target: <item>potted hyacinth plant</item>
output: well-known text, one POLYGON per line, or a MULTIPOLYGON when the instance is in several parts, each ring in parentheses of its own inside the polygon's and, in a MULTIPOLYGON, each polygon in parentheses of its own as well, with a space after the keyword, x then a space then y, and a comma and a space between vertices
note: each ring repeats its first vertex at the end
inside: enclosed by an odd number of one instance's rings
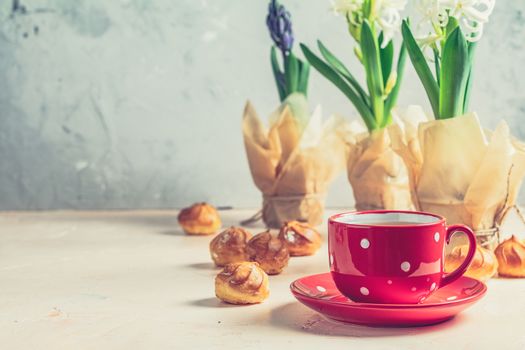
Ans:
POLYGON ((403 21, 402 28, 403 39, 414 67, 424 87, 432 109, 435 120, 451 118, 463 115, 468 112, 472 82, 472 71, 475 48, 483 33, 483 26, 488 20, 489 16, 493 11, 495 0, 470 1, 458 0, 420 0, 417 7, 423 16, 423 20, 419 22, 419 27, 430 27, 422 37, 415 38, 407 20, 403 21), (425 56, 425 50, 432 52, 429 60, 431 65, 427 62, 428 52, 425 56))
POLYGON ((266 22, 270 35, 274 43, 271 48, 271 65, 280 101, 283 102, 292 94, 296 94, 306 99, 310 69, 308 62, 305 62, 296 57, 292 50, 293 49, 294 39, 292 28, 291 16, 284 6, 279 4, 276 0, 272 0, 269 5, 269 9, 266 22), (278 55, 278 49, 282 62, 282 69, 279 62, 278 55))
POLYGON ((525 173, 525 147, 510 136, 508 126, 503 122, 492 132, 483 129, 476 114, 469 106, 473 83, 475 51, 494 7, 496 0, 423 0, 417 2, 420 18, 412 28, 406 20, 402 25, 402 36, 411 61, 427 94, 433 117, 427 118, 421 107, 410 106, 403 118, 408 127, 395 129, 391 134, 396 150, 403 158, 409 170, 412 194, 417 209, 438 213, 446 217, 449 223, 462 223, 470 226, 477 231, 479 243, 493 248, 499 237, 498 228, 509 209, 514 205, 521 181, 525 173))
POLYGON ((243 120, 243 135, 250 168, 254 182, 263 195, 263 208, 252 220, 261 217, 268 227, 277 228, 287 221, 295 220, 318 224, 322 222, 325 194, 330 183, 344 166, 344 143, 337 132, 342 122, 332 118, 323 122, 320 105, 311 115, 308 107, 307 92, 310 68, 309 63, 298 58, 293 52, 294 37, 290 12, 281 4, 273 0, 269 4, 266 22, 273 43, 270 53, 270 61, 279 98, 281 104, 269 118, 270 125, 266 129, 249 101, 246 105, 243 120))
POLYGON ((406 6, 406 0, 339 0, 334 3, 334 11, 345 18, 349 33, 355 42, 354 52, 365 73, 366 83, 362 85, 351 71, 357 68, 349 68, 328 49, 322 42, 318 40, 318 47, 322 57, 318 56, 303 43, 301 47, 306 58, 315 69, 338 88, 353 104, 366 126, 366 131, 354 128, 349 131, 347 139, 349 146, 347 169, 348 177, 353 189, 357 209, 408 209, 412 207, 406 170, 402 161, 392 149, 388 129, 393 122, 393 114, 402 81, 406 57, 406 51, 403 45, 399 45, 398 54, 395 53, 394 35, 399 31, 401 20, 401 12, 406 6))

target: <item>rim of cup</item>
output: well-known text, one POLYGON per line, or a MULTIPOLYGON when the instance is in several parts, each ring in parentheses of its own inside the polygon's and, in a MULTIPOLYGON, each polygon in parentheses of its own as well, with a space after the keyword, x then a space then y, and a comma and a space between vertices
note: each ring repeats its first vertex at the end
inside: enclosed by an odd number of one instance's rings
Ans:
POLYGON ((445 218, 439 215, 431 213, 419 211, 397 210, 370 210, 360 211, 354 210, 333 215, 328 218, 329 223, 334 223, 358 227, 415 227, 433 226, 445 223, 445 218), (410 224, 391 224, 396 221, 403 222, 410 222, 410 224), (364 218, 364 216, 368 216, 368 218, 364 218))

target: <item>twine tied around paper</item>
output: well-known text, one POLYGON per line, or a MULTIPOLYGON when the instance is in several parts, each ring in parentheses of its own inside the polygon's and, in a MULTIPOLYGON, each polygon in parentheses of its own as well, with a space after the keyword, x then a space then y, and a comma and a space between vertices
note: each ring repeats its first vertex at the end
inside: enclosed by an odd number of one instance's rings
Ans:
POLYGON ((500 221, 495 223, 495 227, 489 229, 485 229, 475 230, 476 238, 479 245, 485 248, 491 249, 495 249, 498 244, 501 243, 501 238, 500 234, 502 225, 507 216, 510 209, 514 209, 518 217, 523 225, 525 226, 525 216, 521 210, 517 205, 513 205, 505 212, 500 221))
POLYGON ((287 221, 293 220, 307 222, 312 225, 317 225, 321 223, 323 215, 326 193, 307 193, 309 194, 287 195, 267 195, 263 194, 263 208, 246 220, 241 221, 240 225, 248 226, 262 219, 265 224, 268 228, 279 228, 287 221))

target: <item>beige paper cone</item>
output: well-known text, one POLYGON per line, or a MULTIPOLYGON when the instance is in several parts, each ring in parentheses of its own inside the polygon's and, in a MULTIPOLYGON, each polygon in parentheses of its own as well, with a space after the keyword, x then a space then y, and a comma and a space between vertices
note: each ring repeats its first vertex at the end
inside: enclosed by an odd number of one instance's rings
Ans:
MULTIPOLYGON (((521 182, 525 173, 525 150, 519 142, 512 140, 506 122, 501 122, 492 134, 482 129, 475 113, 469 114, 451 119, 427 121, 419 124, 417 138, 414 134, 414 128, 402 129, 398 127, 391 131, 394 148, 403 158, 410 172, 411 186, 417 209, 435 213, 446 217, 448 224, 461 223, 481 232, 497 228, 510 208, 514 206, 521 182)), ((413 107, 405 116, 405 123, 413 126, 415 121, 425 119, 417 114, 423 110, 413 107)), ((487 243, 482 238, 480 243, 487 243)))
MULTIPOLYGON (((405 166, 400 156, 393 151, 389 133, 385 128, 372 133, 364 132, 355 137, 351 137, 349 144, 349 153, 347 165, 347 173, 349 181, 353 189, 355 200, 355 206, 357 210, 390 209, 413 209, 409 186, 408 174, 405 166)), ((356 134, 356 130, 351 130, 349 135, 356 134)))
POLYGON ((263 194, 263 219, 268 227, 278 228, 286 221, 293 220, 306 221, 314 225, 321 223, 324 210, 324 199, 329 185, 344 166, 345 145, 340 134, 344 120, 333 117, 322 123, 321 107, 317 107, 305 126, 296 123, 306 118, 296 118, 292 111, 305 109, 306 100, 302 96, 292 95, 290 100, 286 101, 270 119, 270 128, 266 131, 251 104, 247 103, 243 119, 243 135, 249 164, 254 182, 263 194), (287 103, 300 104, 300 108, 290 108, 287 103))
POLYGON ((307 222, 312 225, 317 225, 321 223, 323 218, 325 202, 325 193, 314 193, 309 195, 287 196, 263 196, 263 201, 262 218, 266 225, 271 228, 280 228, 285 222, 293 220, 307 222))
POLYGON ((278 137, 273 136, 277 134, 275 128, 267 132, 264 127, 249 100, 245 107, 242 127, 244 138, 245 147, 251 172, 257 186, 263 193, 272 189, 276 175, 276 169, 280 159, 280 146, 278 142, 278 137))

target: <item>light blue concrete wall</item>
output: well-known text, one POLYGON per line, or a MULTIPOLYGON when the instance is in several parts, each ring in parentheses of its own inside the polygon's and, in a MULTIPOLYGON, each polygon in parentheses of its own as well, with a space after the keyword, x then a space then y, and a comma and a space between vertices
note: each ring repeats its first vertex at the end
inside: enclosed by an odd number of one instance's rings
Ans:
MULTIPOLYGON (((150 208, 179 207, 198 200, 207 200, 219 205, 254 207, 260 203, 259 193, 253 185, 246 162, 240 129, 241 112, 246 99, 251 98, 261 115, 267 115, 278 103, 268 60, 270 43, 264 23, 266 0, 5 0, 0 2, 0 209, 107 208, 150 208)), ((525 34, 525 1, 499 1, 478 50, 473 103, 486 127, 494 127, 502 117, 508 121, 515 135, 525 139, 525 51, 523 41, 525 34)), ((341 56, 353 61, 352 46, 341 18, 335 18, 329 10, 329 1, 287 0, 287 4, 293 15, 296 34, 300 41, 312 44, 320 37, 341 56)), ((325 113, 337 112, 350 117, 355 115, 354 109, 337 90, 314 73, 311 80, 310 102, 323 104, 325 113)), ((426 103, 425 94, 410 67, 399 103, 426 103)), ((343 173, 331 189, 328 205, 351 206, 353 202, 350 188, 343 173)))

